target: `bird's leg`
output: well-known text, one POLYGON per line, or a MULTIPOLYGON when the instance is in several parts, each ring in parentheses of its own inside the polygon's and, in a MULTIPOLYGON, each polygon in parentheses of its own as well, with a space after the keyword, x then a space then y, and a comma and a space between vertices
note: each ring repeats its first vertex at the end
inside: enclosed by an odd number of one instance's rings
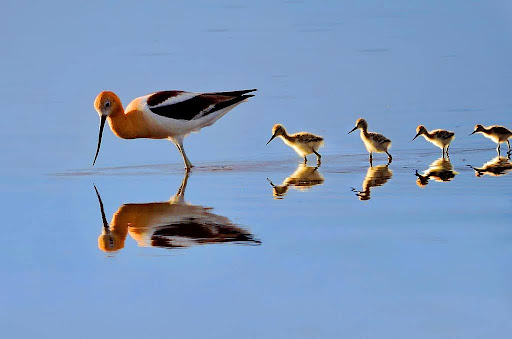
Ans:
POLYGON ((176 196, 179 196, 184 197, 184 195, 186 188, 189 176, 189 172, 187 171, 185 174, 181 184, 176 194, 176 196))
POLYGON ((304 164, 308 163, 307 162, 307 158, 308 157, 304 156, 304 164))
POLYGON ((507 139, 508 151, 507 153, 510 154, 511 152, 511 148, 509 139, 508 141, 507 139))
POLYGON ((449 149, 450 145, 447 145, 446 150, 447 157, 449 154, 449 149))
POLYGON ((498 141, 498 145, 496 150, 497 150, 498 155, 500 155, 500 144, 498 141))
POLYGON ((372 168, 372 152, 369 153, 369 159, 370 165, 372 168))
POLYGON ((185 166, 187 172, 190 171, 191 168, 194 167, 189 160, 185 152, 182 141, 180 140, 178 140, 174 142, 179 151, 182 156, 185 166))
POLYGON ((386 153, 388 156, 388 164, 392 162, 392 156, 391 155, 387 150, 386 153))
POLYGON ((443 147, 442 150, 442 156, 444 160, 445 157, 445 147, 443 147))
POLYGON ((312 150, 313 152, 317 157, 317 165, 318 167, 321 163, 321 155, 317 152, 314 150, 312 150))

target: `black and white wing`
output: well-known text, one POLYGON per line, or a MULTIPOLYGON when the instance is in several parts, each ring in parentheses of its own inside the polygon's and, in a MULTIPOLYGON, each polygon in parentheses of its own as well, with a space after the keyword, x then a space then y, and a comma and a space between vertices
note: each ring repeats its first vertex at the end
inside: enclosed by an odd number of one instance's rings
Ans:
POLYGON ((194 93, 182 91, 163 91, 154 93, 148 96, 146 100, 146 104, 151 112, 157 115, 177 120, 185 120, 189 121, 199 119, 206 116, 239 103, 254 95, 246 94, 257 90, 255 89, 226 92, 202 93, 194 93))

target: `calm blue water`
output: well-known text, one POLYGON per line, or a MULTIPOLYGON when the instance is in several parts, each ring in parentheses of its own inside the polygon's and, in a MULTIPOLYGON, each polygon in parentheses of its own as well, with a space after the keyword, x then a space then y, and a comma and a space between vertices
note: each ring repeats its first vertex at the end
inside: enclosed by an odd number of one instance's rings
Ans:
POLYGON ((0 291, 0 323, 5 337, 89 337, 99 334, 117 338, 177 336, 233 338, 332 337, 359 338, 508 338, 512 327, 512 283, 511 172, 503 158, 499 176, 474 171, 496 158, 495 144, 479 135, 468 137, 475 123, 511 125, 512 6, 507 2, 369 2, 178 2, 174 4, 125 2, 121 6, 96 2, 43 4, 13 1, 1 4, 0 82, 4 129, 0 136, 3 147, 0 183, 4 216, 0 291), (181 159, 174 146, 166 141, 117 139, 107 128, 96 167, 91 167, 97 140, 98 117, 92 103, 100 90, 114 90, 126 106, 132 98, 159 90, 221 91, 258 87, 257 96, 237 107, 213 126, 187 138, 184 145, 192 162, 199 167, 189 176, 183 199, 189 203, 169 204, 184 180, 181 159), (321 168, 301 168, 299 158, 279 140, 265 146, 277 121, 291 132, 306 130, 326 137, 321 168), (387 168, 385 156, 376 155, 371 169, 358 134, 346 135, 358 117, 366 117, 371 129, 392 138, 394 160, 387 168), (184 248, 160 248, 152 239, 171 239, 184 247, 185 236, 169 225, 176 221, 207 220, 210 229, 221 231, 202 244, 188 242, 184 248), (446 128, 456 132, 449 163, 438 161, 441 152, 421 138, 411 142, 419 123, 430 128, 446 128), (113 252, 103 252, 97 238, 122 242, 123 248, 113 252), (94 184, 100 193, 108 226, 104 228, 94 184))

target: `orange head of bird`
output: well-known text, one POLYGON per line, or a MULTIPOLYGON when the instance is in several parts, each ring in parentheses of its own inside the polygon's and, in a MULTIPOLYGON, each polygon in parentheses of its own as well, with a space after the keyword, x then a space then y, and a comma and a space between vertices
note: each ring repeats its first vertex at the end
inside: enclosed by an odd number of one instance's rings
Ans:
POLYGON ((99 115, 100 117, 99 135, 98 140, 97 149, 93 163, 93 167, 99 153, 102 138, 103 130, 107 117, 111 116, 120 109, 122 110, 122 105, 120 100, 115 93, 108 91, 102 91, 96 98, 94 102, 94 107, 99 115))
POLYGON ((95 185, 94 184, 94 188, 98 199, 103 225, 102 232, 98 239, 98 248, 105 252, 113 252, 122 249, 124 246, 124 242, 125 238, 121 235, 112 232, 107 221, 102 200, 100 195, 95 185))

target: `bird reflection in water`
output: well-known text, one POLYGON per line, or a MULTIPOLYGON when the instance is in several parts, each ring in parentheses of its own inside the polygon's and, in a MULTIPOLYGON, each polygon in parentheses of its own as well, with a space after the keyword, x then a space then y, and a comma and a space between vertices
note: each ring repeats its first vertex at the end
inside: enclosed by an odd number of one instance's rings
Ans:
POLYGON ((269 182, 273 189, 273 195, 275 199, 283 199, 287 192, 289 187, 293 187, 297 190, 304 191, 309 189, 313 186, 323 184, 324 178, 320 172, 319 173, 318 167, 310 167, 300 163, 295 172, 290 175, 283 181, 281 185, 275 185, 271 180, 267 178, 269 182))
POLYGON ((362 189, 363 190, 359 191, 352 187, 352 191, 356 193, 360 200, 363 201, 370 200, 371 196, 371 188, 381 186, 385 184, 392 177, 393 173, 389 168, 389 162, 387 165, 371 166, 368 169, 364 180, 362 184, 362 189))
POLYGON ((475 176, 480 177, 485 175, 494 176, 498 176, 505 175, 512 170, 512 163, 510 160, 510 155, 507 156, 509 157, 497 156, 484 164, 479 168, 468 165, 470 167, 475 171, 475 176))
POLYGON ((453 170, 453 166, 450 161, 449 157, 441 157, 430 164, 429 168, 421 174, 416 170, 417 181, 416 182, 419 187, 425 187, 428 183, 431 178, 438 182, 449 182, 459 173, 453 170))
POLYGON ((109 252, 117 251, 123 248, 128 233, 142 247, 183 248, 197 245, 232 242, 242 244, 259 245, 261 241, 254 239, 252 234, 232 223, 228 218, 212 213, 212 208, 189 204, 184 201, 184 195, 188 179, 187 172, 178 191, 169 201, 149 203, 130 203, 122 205, 114 214, 110 224, 107 222, 102 201, 98 190, 94 186, 98 199, 103 222, 102 234, 98 238, 98 246, 102 251, 109 252))

